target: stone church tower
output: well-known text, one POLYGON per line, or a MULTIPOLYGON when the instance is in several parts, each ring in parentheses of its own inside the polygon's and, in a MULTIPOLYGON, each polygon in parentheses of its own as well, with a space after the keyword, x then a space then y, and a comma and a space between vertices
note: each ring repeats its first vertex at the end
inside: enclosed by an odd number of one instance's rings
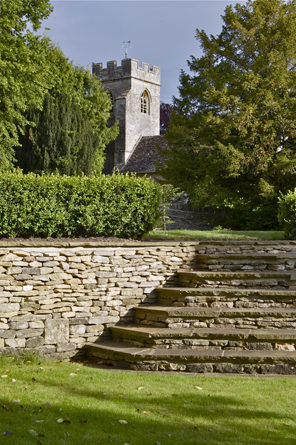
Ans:
POLYGON ((95 63, 92 67, 92 71, 101 81, 104 88, 109 90, 113 104, 113 109, 110 116, 110 126, 118 120, 120 132, 116 140, 108 145, 106 149, 106 160, 104 170, 104 174, 111 174, 114 168, 122 169, 126 164, 129 158, 136 148, 143 136, 159 136, 160 102, 160 68, 155 66, 149 69, 149 64, 142 62, 142 66, 139 66, 138 61, 132 58, 128 58, 121 61, 121 66, 117 66, 117 62, 113 61, 107 62, 107 68, 103 68, 103 63, 95 63))

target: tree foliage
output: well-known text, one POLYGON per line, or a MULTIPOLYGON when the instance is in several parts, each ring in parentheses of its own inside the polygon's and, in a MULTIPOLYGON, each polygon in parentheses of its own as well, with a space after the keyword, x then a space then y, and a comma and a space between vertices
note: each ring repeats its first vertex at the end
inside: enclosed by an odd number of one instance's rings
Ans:
POLYGON ((197 30, 196 37, 203 51, 202 58, 192 57, 188 63, 192 76, 181 71, 180 82, 180 98, 174 100, 174 107, 167 137, 171 149, 165 154, 166 162, 162 173, 169 181, 187 191, 195 203, 220 207, 228 207, 238 215, 238 226, 242 224, 246 227, 266 228, 276 224, 277 200, 280 192, 285 193, 296 186, 296 45, 296 0, 250 0, 245 4, 227 5, 223 18, 224 25, 219 36, 207 36, 203 30, 197 30))
POLYGON ((111 104, 109 96, 95 76, 91 76, 87 69, 73 66, 57 47, 50 45, 48 49, 49 62, 53 67, 53 74, 55 78, 55 84, 44 97, 42 111, 33 106, 27 111, 27 120, 34 123, 26 126, 24 135, 20 137, 21 146, 16 151, 17 164, 25 172, 43 172, 47 173, 56 172, 68 175, 84 174, 88 175, 101 173, 104 161, 104 150, 106 145, 117 136, 118 130, 116 125, 110 128, 107 127, 111 104))
POLYGON ((38 29, 42 20, 48 17, 52 9, 49 0, 12 0, 0 0, 0 114, 0 168, 10 167, 13 156, 13 147, 18 145, 18 136, 19 132, 27 122, 24 112, 31 106, 42 108, 43 95, 52 83, 50 68, 47 63, 46 56, 47 39, 36 36, 29 28, 38 29))
POLYGON ((171 117, 171 113, 172 105, 167 103, 161 102, 160 105, 160 133, 163 134, 167 131, 171 117))
POLYGON ((285 234, 285 238, 290 239, 296 239, 296 189, 289 191, 286 195, 279 197, 279 206, 278 217, 281 228, 284 229, 285 234))
POLYGON ((35 123, 34 127, 29 125, 26 127, 25 134, 20 138, 21 146, 16 149, 16 154, 17 164, 25 173, 32 172, 43 172, 47 173, 56 172, 67 175, 78 175, 83 173, 89 175, 92 173, 93 159, 97 149, 96 145, 97 139, 93 133, 89 120, 85 119, 80 109, 76 103, 69 95, 61 95, 54 99, 51 95, 47 94, 44 99, 43 110, 32 109, 28 114, 29 120, 35 123))
POLYGON ((18 163, 25 171, 58 171, 65 174, 100 173, 104 162, 104 147, 117 136, 117 127, 108 128, 107 124, 111 107, 109 96, 102 88, 100 83, 87 69, 76 67, 67 59, 58 46, 52 43, 49 38, 37 35, 29 29, 38 30, 42 20, 48 17, 52 9, 48 0, 13 0, 0 0, 0 17, 1 21, 0 48, 0 170, 11 167, 16 152, 18 163))

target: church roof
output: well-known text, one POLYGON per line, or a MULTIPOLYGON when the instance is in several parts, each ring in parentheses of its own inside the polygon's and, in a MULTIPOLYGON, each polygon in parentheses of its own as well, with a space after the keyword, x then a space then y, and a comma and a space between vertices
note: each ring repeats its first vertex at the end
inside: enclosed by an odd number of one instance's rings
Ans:
POLYGON ((157 136, 143 136, 138 143, 124 166, 120 171, 122 173, 132 172, 139 173, 156 173, 156 167, 155 162, 163 163, 163 159, 158 152, 158 146, 162 148, 167 148, 167 143, 162 134, 157 136))

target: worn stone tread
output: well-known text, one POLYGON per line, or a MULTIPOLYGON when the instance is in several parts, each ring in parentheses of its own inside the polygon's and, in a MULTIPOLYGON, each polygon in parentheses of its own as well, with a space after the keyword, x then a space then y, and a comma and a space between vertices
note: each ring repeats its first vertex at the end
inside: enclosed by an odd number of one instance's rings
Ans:
POLYGON ((217 252, 219 253, 207 254, 201 254, 197 253, 195 258, 202 260, 218 260, 220 261, 232 259, 244 260, 244 261, 253 259, 256 261, 260 260, 261 258, 265 261, 269 259, 269 260, 274 261, 278 259, 290 259, 288 258, 295 259, 296 257, 296 252, 276 253, 241 253, 239 252, 233 253, 217 252))
POLYGON ((292 280, 296 280, 296 274, 292 272, 282 271, 265 271, 261 272, 255 271, 219 271, 214 272, 212 271, 191 271, 181 270, 177 273, 180 278, 201 279, 212 279, 216 280, 228 278, 229 279, 258 279, 283 278, 288 278, 292 280))
POLYGON ((229 339, 250 340, 251 338, 261 340, 273 340, 277 341, 290 340, 296 340, 296 331, 292 329, 240 329, 212 328, 163 328, 147 327, 139 325, 131 325, 127 326, 115 326, 111 328, 111 331, 128 336, 133 335, 135 339, 140 338, 146 339, 151 338, 179 338, 218 339, 225 338, 229 339))
POLYGON ((136 347, 130 347, 123 343, 111 341, 92 344, 86 344, 86 348, 90 350, 95 357, 95 354, 108 356, 111 359, 145 359, 162 360, 172 360, 193 362, 222 362, 227 361, 231 362, 252 363, 296 363, 296 351, 276 351, 272 350, 266 351, 241 351, 207 350, 177 349, 163 349, 136 347))
POLYGON ((265 308, 216 308, 186 307, 176 307, 154 306, 149 305, 145 306, 144 305, 136 308, 136 313, 144 312, 156 315, 160 315, 172 317, 176 317, 180 316, 185 317, 212 317, 227 316, 231 317, 240 316, 250 316, 254 317, 259 316, 272 316, 279 317, 296 315, 296 308, 273 308, 269 307, 265 308))
POLYGON ((149 327, 144 327, 140 325, 127 325, 125 326, 115 326, 111 327, 111 332, 121 332, 134 334, 139 337, 146 338, 151 338, 161 336, 166 336, 170 337, 176 335, 181 335, 187 331, 193 331, 185 328, 181 329, 159 328, 152 327, 148 326, 149 327))
POLYGON ((142 348, 136 347, 132 347, 128 346, 124 343, 112 341, 104 341, 106 342, 92 343, 86 343, 85 348, 104 352, 105 351, 113 353, 121 353, 132 356, 141 355, 148 355, 146 356, 153 354, 154 350, 154 349, 147 348, 141 347, 142 348))
POLYGON ((268 298, 289 298, 296 297, 296 290, 280 289, 282 290, 272 289, 244 289, 234 288, 234 289, 219 287, 221 288, 207 288, 173 287, 157 287, 156 290, 159 296, 167 295, 178 296, 198 296, 202 297, 211 296, 218 296, 216 297, 225 296, 247 297, 268 298))

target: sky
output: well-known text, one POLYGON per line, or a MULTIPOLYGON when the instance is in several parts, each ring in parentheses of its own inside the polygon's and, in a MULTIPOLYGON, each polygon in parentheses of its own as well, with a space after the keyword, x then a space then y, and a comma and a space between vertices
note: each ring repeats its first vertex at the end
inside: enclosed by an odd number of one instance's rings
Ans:
POLYGON ((202 54, 199 43, 195 38, 196 29, 204 29, 206 33, 216 35, 220 33, 223 22, 221 18, 227 4, 235 5, 236 1, 212 0, 196 1, 152 0, 141 1, 111 0, 106 1, 96 0, 57 0, 52 2, 54 9, 48 20, 44 21, 41 32, 49 36, 55 43, 59 45, 65 55, 76 65, 80 65, 91 68, 92 63, 102 62, 105 68, 108 61, 117 60, 118 67, 125 56, 124 42, 131 41, 127 56, 136 59, 141 63, 143 61, 161 68, 161 102, 172 103, 172 96, 178 97, 179 74, 182 68, 189 73, 187 62, 191 55, 199 58, 202 54))

